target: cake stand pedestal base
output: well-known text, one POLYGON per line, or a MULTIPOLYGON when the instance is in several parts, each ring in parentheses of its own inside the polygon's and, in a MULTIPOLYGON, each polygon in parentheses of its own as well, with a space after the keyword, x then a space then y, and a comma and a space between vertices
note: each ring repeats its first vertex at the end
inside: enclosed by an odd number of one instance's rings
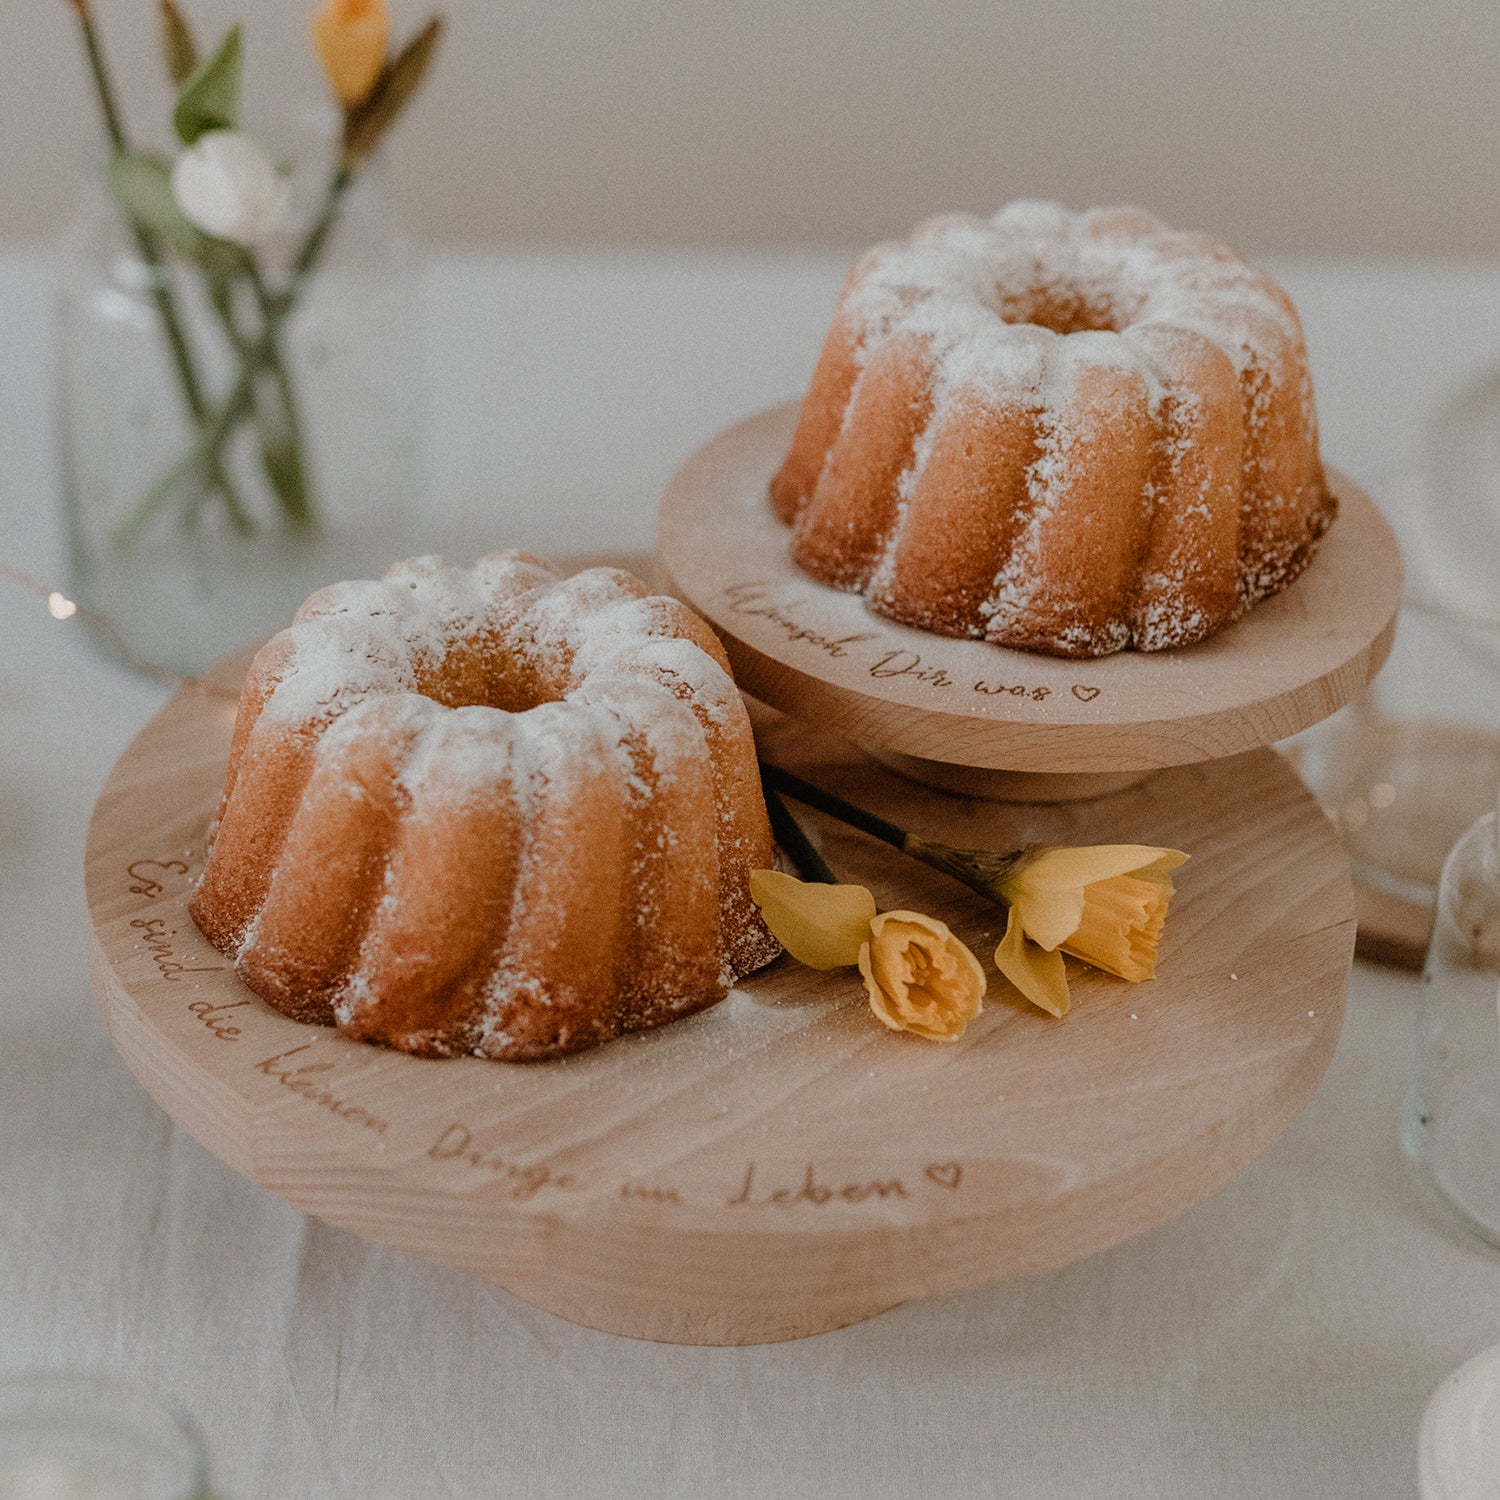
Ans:
POLYGON ((1064 803, 1094 799, 1123 791, 1144 781, 1150 772, 1133 772, 1114 775, 1005 771, 944 763, 866 746, 867 755, 913 782, 968 797, 1025 805, 1064 803))

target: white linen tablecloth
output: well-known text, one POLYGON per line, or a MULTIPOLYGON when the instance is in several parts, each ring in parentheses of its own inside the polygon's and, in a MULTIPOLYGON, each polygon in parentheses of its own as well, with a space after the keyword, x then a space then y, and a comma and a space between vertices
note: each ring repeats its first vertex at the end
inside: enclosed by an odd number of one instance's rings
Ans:
MULTIPOLYGON (((191 1412, 206 1433, 220 1490, 232 1497, 726 1496, 928 1496, 1403 1499, 1415 1491, 1415 1432, 1426 1397, 1446 1372, 1500 1336, 1500 1265, 1429 1217, 1402 1167, 1395 1127, 1415 992, 1412 978, 1357 967, 1341 1046, 1314 1103, 1281 1144, 1216 1198, 1136 1241, 1049 1276, 902 1308, 854 1328, 797 1343, 735 1350, 638 1344, 566 1324, 478 1281, 409 1259, 313 1221, 238 1177, 170 1123, 114 1054, 88 990, 80 867, 89 808, 109 765, 165 695, 101 662, 76 626, 54 623, 35 599, 0 583, 0 1374, 38 1366, 95 1366, 144 1380, 191 1412)), ((843 265, 837 258, 651 256, 446 259, 427 278, 435 538, 463 552, 507 543, 545 549, 649 545, 656 497, 676 463, 717 428, 804 385, 843 265)), ((1306 318, 1328 455, 1391 504, 1421 419, 1448 387, 1500 351, 1500 270, 1306 264, 1277 266, 1306 318)), ((58 578, 46 263, 19 250, 0 257, 0 559, 58 578)))

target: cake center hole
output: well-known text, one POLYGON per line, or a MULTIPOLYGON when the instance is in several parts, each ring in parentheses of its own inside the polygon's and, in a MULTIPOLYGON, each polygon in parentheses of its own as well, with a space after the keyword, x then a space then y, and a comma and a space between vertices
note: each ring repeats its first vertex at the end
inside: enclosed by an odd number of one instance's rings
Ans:
POLYGON ((1104 331, 1119 332, 1127 323, 1119 317, 1113 302, 1097 296, 1091 298, 1080 292, 1069 294, 1063 290, 1056 290, 1033 300, 1023 316, 1013 317, 1003 312, 1007 322, 1022 322, 1046 328, 1062 336, 1085 331, 1104 331))
POLYGON ((1144 291, 1114 276, 1081 274, 1074 276, 1063 276, 1026 286, 996 287, 991 304, 1006 323, 1036 325, 1061 335, 1090 331, 1121 332, 1134 321, 1144 301, 1144 291))
POLYGON ((537 654, 509 649, 485 637, 473 640, 461 639, 454 642, 419 674, 418 691, 449 708, 490 707, 517 714, 546 703, 561 701, 565 695, 554 665, 537 658, 537 654))

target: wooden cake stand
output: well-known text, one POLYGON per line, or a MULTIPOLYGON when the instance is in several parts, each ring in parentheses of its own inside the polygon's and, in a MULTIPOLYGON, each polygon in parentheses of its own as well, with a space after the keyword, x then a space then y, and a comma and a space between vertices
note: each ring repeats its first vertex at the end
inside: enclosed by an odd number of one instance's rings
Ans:
POLYGON ((1132 784, 1159 768, 1223 758, 1281 740, 1335 712, 1371 681, 1391 649, 1402 584, 1401 556, 1392 531, 1368 497, 1343 475, 1329 473, 1341 512, 1303 577, 1222 634, 1188 649, 1152 653, 1124 652, 1098 660, 1067 660, 940 636, 889 621, 867 610, 860 596, 831 589, 802 572, 790 558, 789 531, 770 509, 766 486, 790 445, 797 403, 766 411, 718 435, 689 459, 675 475, 660 505, 659 554, 680 596, 709 619, 725 643, 741 688, 780 711, 841 733, 912 778, 962 793, 1018 801, 1056 801, 1101 795, 1132 784))
MULTIPOLYGON (((406 1057, 287 1020, 256 999, 195 929, 186 909, 224 772, 235 703, 202 692, 180 694, 154 718, 114 767, 90 822, 86 875, 92 979, 116 1047, 149 1091, 195 1138, 245 1176, 325 1220, 420 1257, 466 1269, 572 1321, 625 1335, 681 1343, 748 1345, 834 1330, 902 1302, 1062 1266, 1162 1222, 1220 1187, 1269 1148, 1309 1100, 1335 1047, 1355 931, 1347 867, 1332 830, 1292 770, 1269 750, 1170 769, 1109 800, 1027 808, 963 800, 888 773, 848 743, 760 712, 763 753, 914 830, 964 846, 1141 841, 1187 849, 1156 982, 1134 987, 1078 967, 1071 1015, 1059 1022, 1027 1006, 992 972, 987 1008, 956 1046, 889 1032, 872 1017, 854 971, 818 973, 781 958, 704 1014, 558 1062, 519 1065, 406 1057)), ((956 883, 811 813, 807 820, 842 878, 869 884, 882 907, 912 906, 945 919, 989 967, 1004 915, 956 883)), ((244 654, 208 679, 232 695, 249 658, 244 654)))

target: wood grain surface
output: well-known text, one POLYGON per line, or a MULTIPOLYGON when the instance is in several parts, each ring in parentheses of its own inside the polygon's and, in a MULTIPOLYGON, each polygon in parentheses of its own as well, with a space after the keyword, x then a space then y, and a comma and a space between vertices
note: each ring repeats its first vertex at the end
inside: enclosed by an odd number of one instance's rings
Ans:
MULTIPOLYGON (((1025 1005, 989 967, 1002 915, 961 886, 811 813, 805 820, 840 875, 870 885, 882 906, 911 906, 942 916, 982 958, 992 980, 985 1011, 957 1046, 940 1046, 885 1030, 870 1014, 853 971, 819 974, 782 958, 705 1014, 561 1061, 519 1065, 406 1057, 286 1020, 247 992, 185 911, 222 779, 234 707, 232 697, 186 692, 164 707, 119 760, 94 809, 86 857, 92 976, 114 1043, 143 1083, 177 1121, 243 1175, 323 1219, 417 1256, 466 1269, 572 1321, 630 1336, 681 1343, 740 1344, 795 1338, 842 1326, 901 1302, 1058 1267, 1162 1222, 1226 1183, 1283 1133, 1313 1093, 1336 1044, 1355 930, 1346 865, 1330 827, 1291 769, 1270 750, 1167 771, 1118 796, 1065 807, 1013 808, 918 787, 874 764, 850 744, 756 710, 765 754, 919 831, 964 845, 1145 840, 1188 850, 1155 982, 1133 987, 1077 967, 1074 1012, 1061 1023, 1025 1005)), ((248 657, 222 666, 209 685, 233 690, 248 657)))
MULTIPOLYGON (((1390 528, 1368 497, 1338 473, 1329 473, 1342 510, 1304 576, 1223 633, 1191 648, 1153 653, 1125 652, 1095 660, 1066 660, 918 631, 869 612, 860 596, 833 590, 800 571, 790 557, 789 534, 766 501, 767 482, 787 449, 798 406, 794 403, 766 411, 715 437, 682 465, 663 497, 658 520, 658 551, 677 592, 710 620, 724 641, 742 689, 778 709, 905 759, 907 773, 953 786, 952 766, 1041 774, 1087 774, 1112 778, 1233 755, 1278 741, 1332 714, 1373 678, 1392 646, 1402 581, 1401 556, 1390 528)), ((963 789, 983 790, 972 776, 963 789)))

